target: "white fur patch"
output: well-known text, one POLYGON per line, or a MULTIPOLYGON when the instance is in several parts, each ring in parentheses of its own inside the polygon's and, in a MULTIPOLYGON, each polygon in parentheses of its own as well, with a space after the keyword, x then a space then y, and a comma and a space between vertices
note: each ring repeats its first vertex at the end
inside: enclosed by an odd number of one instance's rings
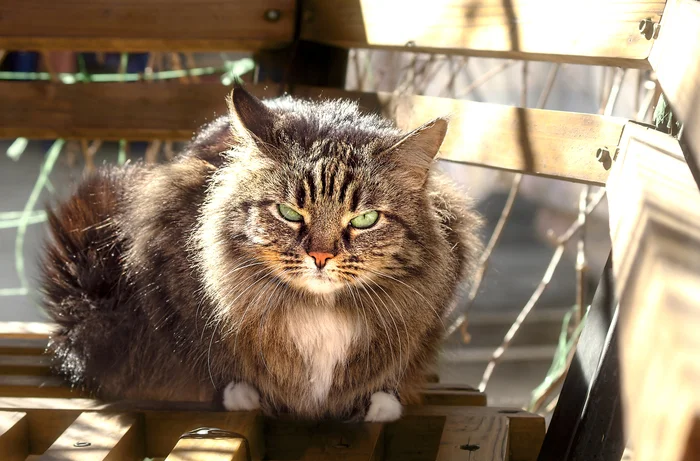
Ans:
POLYGON ((365 417, 365 422, 389 422, 394 421, 400 418, 402 413, 402 406, 395 396, 385 392, 376 392, 371 397, 371 403, 368 411, 365 417))
POLYGON ((311 388, 311 396, 318 402, 325 401, 333 381, 333 377, 336 364, 345 362, 348 350, 357 332, 355 324, 345 316, 333 310, 329 307, 307 307, 296 310, 288 316, 288 329, 298 350, 304 359, 309 377, 309 381, 311 388))
POLYGON ((245 411, 254 410, 260 408, 260 397, 258 391, 248 383, 242 382, 237 383, 231 382, 225 387, 223 394, 223 404, 227 411, 245 411))

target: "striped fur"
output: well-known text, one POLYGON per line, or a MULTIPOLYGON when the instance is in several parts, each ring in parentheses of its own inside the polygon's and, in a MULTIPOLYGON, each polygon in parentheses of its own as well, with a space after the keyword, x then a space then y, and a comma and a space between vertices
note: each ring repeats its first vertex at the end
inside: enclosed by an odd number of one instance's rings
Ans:
MULTIPOLYGON (((268 414, 290 413, 303 418, 363 418, 372 402, 390 403, 397 394, 404 403, 412 399, 436 353, 443 331, 442 321, 461 281, 469 275, 480 247, 478 237, 480 222, 463 196, 447 181, 429 169, 447 128, 445 120, 436 120, 405 134, 380 117, 360 114, 355 104, 343 101, 308 102, 287 98, 261 102, 238 87, 232 95, 230 116, 215 121, 171 164, 99 171, 51 214, 52 239, 47 244, 43 283, 46 310, 61 327, 52 344, 60 373, 103 398, 210 400, 228 389, 248 406, 257 401, 268 414), (352 217, 376 209, 380 217, 373 227, 361 230, 348 225, 352 217), (288 222, 277 211, 280 202, 300 212, 303 222, 288 222), (322 269, 318 269, 309 253, 333 254, 322 269)), ((369 415, 401 413, 390 408, 369 415)))

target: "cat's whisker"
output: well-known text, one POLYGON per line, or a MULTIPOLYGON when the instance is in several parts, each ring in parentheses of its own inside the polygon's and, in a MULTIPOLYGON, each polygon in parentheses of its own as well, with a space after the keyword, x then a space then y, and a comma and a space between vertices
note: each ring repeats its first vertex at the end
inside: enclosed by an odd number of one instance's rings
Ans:
MULTIPOLYGON (((397 304, 393 297, 389 296, 389 295, 381 285, 375 282, 372 282, 380 289, 393 304, 403 324, 404 328, 405 338, 407 343, 406 345, 407 349, 410 349, 410 337, 406 321, 401 308, 397 304)), ((401 374, 399 377, 398 382, 401 382, 406 371, 409 363, 410 358, 407 354, 406 361, 403 365, 403 369, 401 374)), ((401 338, 397 330, 397 336, 399 339, 399 344, 401 344, 401 338)))
POLYGON ((368 298, 372 303, 374 307, 378 317, 381 320, 384 330, 386 336, 384 337, 389 341, 385 341, 388 343, 390 350, 390 354, 392 358, 392 361, 394 368, 396 359, 392 343, 387 324, 385 321, 384 317, 381 313, 381 311, 377 305, 374 301, 372 296, 367 289, 365 283, 361 282, 357 285, 364 290, 368 298))
MULTIPOLYGON (((399 368, 402 368, 403 364, 403 349, 401 336, 393 314, 391 312, 388 306, 381 295, 374 290, 370 284, 366 286, 374 293, 378 300, 382 303, 385 308, 387 313, 395 328, 396 336, 396 340, 398 341, 399 355, 399 368)), ((400 381, 397 378, 396 384, 397 388, 400 381)), ((383 290, 386 295, 386 293, 382 288, 382 292, 383 290)), ((375 285, 380 286, 376 284, 376 282, 375 285)))
POLYGON ((444 323, 444 319, 440 316, 433 306, 431 302, 417 290, 406 283, 387 274, 382 273, 375 270, 369 269, 365 269, 369 272, 377 275, 394 281, 408 288, 414 292, 424 300, 427 306, 431 308, 436 317, 440 320, 443 325, 443 329, 445 327, 444 323))

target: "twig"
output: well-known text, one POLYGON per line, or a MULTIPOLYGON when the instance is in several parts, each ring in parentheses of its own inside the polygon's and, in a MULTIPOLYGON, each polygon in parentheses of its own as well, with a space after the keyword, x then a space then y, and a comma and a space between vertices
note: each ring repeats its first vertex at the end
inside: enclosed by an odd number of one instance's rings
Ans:
POLYGON ((102 142, 101 140, 94 140, 89 145, 87 139, 81 139, 80 143, 82 152, 85 162, 84 172, 89 173, 95 170, 94 160, 96 153, 101 146, 102 142))
MULTIPOLYGON (((539 299, 551 280, 552 275, 559 263, 563 254, 566 243, 581 229, 581 225, 577 219, 561 237, 557 240, 558 244, 542 279, 530 298, 505 336, 500 346, 495 350, 483 375, 479 388, 480 392, 484 390, 492 374, 495 367, 499 362, 504 352, 510 345, 514 336, 531 310, 539 299)), ((605 189, 601 189, 591 202, 586 208, 585 213, 587 215, 591 213, 597 206, 605 193, 605 189)))
POLYGON ((587 201, 589 193, 590 187, 586 185, 582 189, 579 200, 579 212, 577 222, 581 230, 579 236, 577 244, 576 273, 577 307, 574 319, 574 325, 578 325, 584 315, 586 295, 585 288, 585 282, 587 271, 587 265, 585 249, 585 234, 587 201))
POLYGON ((536 107, 542 109, 545 107, 559 71, 561 64, 557 63, 553 64, 548 75, 547 80, 544 87, 539 99, 536 107))
POLYGON ((518 61, 514 61, 510 60, 503 63, 498 66, 491 69, 474 80, 471 84, 467 86, 462 94, 458 98, 463 98, 469 95, 473 91, 482 85, 490 80, 494 77, 508 68, 514 65, 518 61))
POLYGON ((467 317, 470 310, 477 295, 484 276, 488 268, 491 255, 500 240, 504 226, 507 222, 512 210, 514 202, 518 194, 523 174, 516 174, 513 178, 508 196, 502 212, 486 247, 480 258, 477 271, 476 272, 469 291, 463 312, 446 330, 446 336, 450 336, 457 328, 460 328, 463 340, 470 337, 466 330, 467 324, 467 317))
POLYGON ((495 367, 499 362, 505 350, 509 347, 512 340, 525 319, 537 302, 548 285, 556 268, 561 260, 564 250, 564 245, 559 245, 556 249, 542 279, 530 298, 519 314, 515 321, 505 336, 502 343, 494 352, 483 375, 478 389, 483 392, 486 387, 495 367))

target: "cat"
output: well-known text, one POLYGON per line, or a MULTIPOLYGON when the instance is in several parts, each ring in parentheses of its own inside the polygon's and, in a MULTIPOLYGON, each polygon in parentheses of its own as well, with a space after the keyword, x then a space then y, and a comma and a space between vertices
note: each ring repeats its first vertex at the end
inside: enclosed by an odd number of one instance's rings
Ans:
POLYGON ((270 416, 289 415, 306 419, 390 421, 401 417, 402 405, 414 401, 443 336, 445 318, 461 281, 470 274, 480 249, 479 234, 481 220, 466 197, 432 168, 449 123, 440 117, 406 134, 379 116, 362 114, 355 103, 341 100, 309 101, 286 97, 261 101, 237 85, 229 98, 229 113, 206 126, 171 164, 133 164, 120 167, 104 167, 84 179, 70 198, 48 209, 50 233, 41 265, 44 307, 58 327, 50 342, 56 370, 75 386, 102 399, 212 401, 231 411, 261 409, 270 416))

